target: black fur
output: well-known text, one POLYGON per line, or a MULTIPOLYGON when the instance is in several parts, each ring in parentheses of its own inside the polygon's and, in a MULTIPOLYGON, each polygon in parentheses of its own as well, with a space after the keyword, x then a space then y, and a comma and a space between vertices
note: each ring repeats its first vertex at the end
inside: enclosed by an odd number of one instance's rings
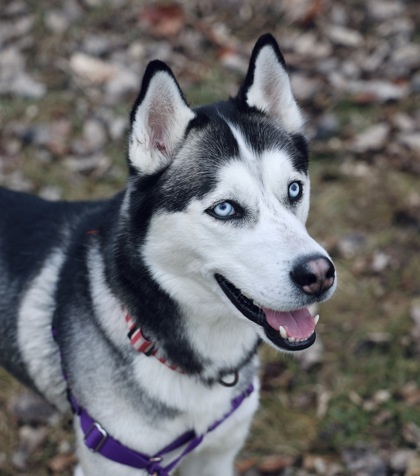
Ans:
POLYGON ((0 334, 0 349, 11 349, 2 356, 2 364, 13 373, 17 373, 26 384, 32 386, 32 382, 25 369, 17 343, 17 323, 16 314, 19 304, 19 298, 30 282, 37 274, 53 248, 62 246, 65 240, 65 232, 73 227, 89 209, 97 209, 98 202, 81 202, 77 203, 61 202, 49 202, 27 194, 15 192, 0 188, 0 201, 1 205, 0 222, 0 260, 1 264, 0 287, 2 297, 0 301, 0 314, 2 318, 2 326, 0 334))

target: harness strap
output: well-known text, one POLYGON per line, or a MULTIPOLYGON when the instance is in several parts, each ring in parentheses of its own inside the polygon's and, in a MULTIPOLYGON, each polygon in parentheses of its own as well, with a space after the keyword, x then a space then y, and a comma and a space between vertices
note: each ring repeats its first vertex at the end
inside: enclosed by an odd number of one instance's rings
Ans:
MULTIPOLYGON (((99 422, 92 418, 86 410, 78 404, 77 400, 70 390, 67 377, 63 368, 63 374, 64 378, 67 383, 67 394, 73 413, 79 416, 85 444, 88 449, 112 461, 138 469, 146 470, 149 475, 156 476, 170 476, 170 471, 188 454, 201 444, 207 434, 213 431, 227 419, 240 407, 244 400, 252 394, 255 389, 252 383, 240 394, 231 401, 231 408, 223 417, 215 422, 201 435, 196 435, 194 430, 187 431, 161 450, 152 456, 136 451, 124 445, 108 433, 99 422), (170 453, 183 447, 185 446, 181 453, 169 463, 164 466, 161 464, 165 456, 170 453)), ((52 333, 55 341, 57 342, 57 331, 53 326, 52 333)), ((62 353, 59 346, 60 357, 62 363, 62 353)))
POLYGON ((163 476, 169 476, 172 469, 187 455, 201 444, 207 434, 213 431, 235 412, 239 408, 243 402, 254 390, 252 383, 246 390, 232 400, 230 410, 220 419, 213 423, 203 434, 198 435, 192 430, 186 432, 158 452, 152 456, 139 452, 127 447, 111 436, 107 432, 99 423, 92 418, 86 410, 78 405, 74 397, 71 394, 71 402, 75 413, 79 416, 81 426, 84 436, 84 443, 92 452, 100 454, 104 457, 115 462, 129 466, 138 469, 146 470, 150 475, 163 476), (168 464, 164 466, 161 463, 166 455, 182 447, 185 446, 182 452, 168 464))

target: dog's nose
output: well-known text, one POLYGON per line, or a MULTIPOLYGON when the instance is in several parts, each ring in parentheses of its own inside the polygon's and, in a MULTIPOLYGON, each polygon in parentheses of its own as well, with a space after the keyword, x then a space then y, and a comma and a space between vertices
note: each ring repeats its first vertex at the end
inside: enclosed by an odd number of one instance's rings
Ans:
POLYGON ((301 260, 296 264, 291 272, 292 279, 306 294, 313 295, 321 295, 333 286, 335 278, 335 269, 333 263, 328 258, 321 256, 312 256, 301 260))

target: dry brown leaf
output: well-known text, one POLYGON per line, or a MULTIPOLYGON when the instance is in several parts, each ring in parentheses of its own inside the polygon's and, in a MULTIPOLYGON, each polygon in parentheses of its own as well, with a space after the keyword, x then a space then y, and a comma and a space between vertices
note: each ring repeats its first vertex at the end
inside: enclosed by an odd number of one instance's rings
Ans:
POLYGON ((147 25, 148 25, 152 32, 158 36, 169 37, 177 35, 185 25, 185 13, 181 5, 175 4, 169 4, 167 5, 159 4, 157 5, 150 5, 145 7, 139 14, 139 19, 147 25))
POLYGON ((240 460, 235 463, 236 470, 241 474, 243 474, 250 470, 252 468, 257 464, 257 461, 255 457, 254 457, 249 458, 240 460))
POLYGON ((290 456, 270 456, 262 460, 258 467, 262 474, 269 474, 275 472, 280 471, 292 465, 294 461, 294 458, 290 456))
POLYGON ((311 4, 308 9, 300 20, 300 22, 303 26, 307 27, 313 23, 317 18, 319 15, 323 13, 324 7, 324 1, 322 0, 314 0, 311 4))
POLYGON ((70 468, 77 463, 77 459, 75 454, 64 454, 62 455, 57 455, 49 461, 48 466, 49 470, 54 474, 62 473, 66 470, 70 468))
POLYGON ((401 390, 401 393, 407 405, 412 406, 419 405, 420 403, 420 389, 415 382, 409 382, 403 386, 401 390))

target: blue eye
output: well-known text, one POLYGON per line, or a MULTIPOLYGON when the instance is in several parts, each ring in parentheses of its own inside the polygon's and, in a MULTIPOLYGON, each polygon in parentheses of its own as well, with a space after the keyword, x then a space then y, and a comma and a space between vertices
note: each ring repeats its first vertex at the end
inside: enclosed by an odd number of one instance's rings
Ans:
POLYGON ((217 216, 221 218, 225 218, 231 216, 235 213, 235 210, 232 204, 228 202, 224 202, 217 204, 213 209, 213 211, 217 216))
POLYGON ((233 202, 229 201, 224 201, 215 205, 206 211, 215 218, 222 220, 227 220, 233 218, 241 218, 244 214, 243 209, 237 204, 233 202))
POLYGON ((290 183, 288 190, 288 196, 290 201, 296 201, 300 199, 302 195, 303 191, 303 187, 301 182, 297 181, 290 183))

